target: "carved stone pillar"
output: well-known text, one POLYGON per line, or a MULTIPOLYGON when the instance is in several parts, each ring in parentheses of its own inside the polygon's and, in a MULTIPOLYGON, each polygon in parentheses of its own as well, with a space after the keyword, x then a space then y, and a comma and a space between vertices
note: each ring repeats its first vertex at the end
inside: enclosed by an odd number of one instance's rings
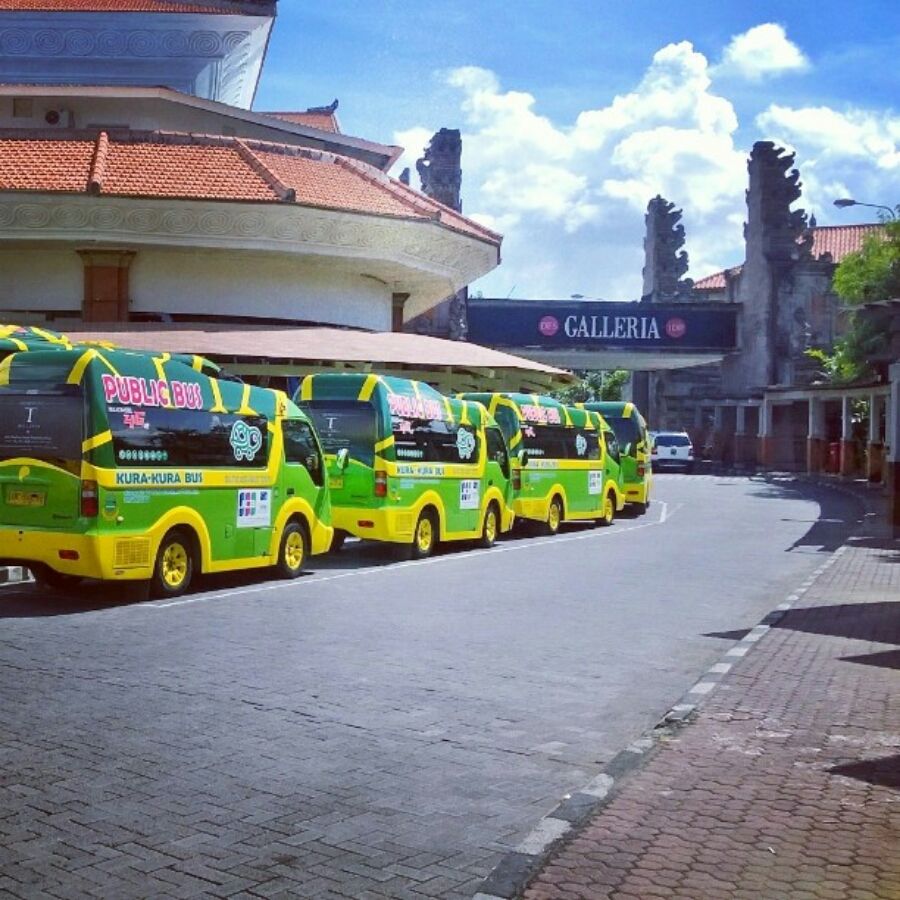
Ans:
POLYGON ((82 315, 84 321, 90 323, 128 322, 129 318, 129 269, 137 252, 129 250, 92 250, 77 250, 82 260, 84 269, 84 289, 82 315))

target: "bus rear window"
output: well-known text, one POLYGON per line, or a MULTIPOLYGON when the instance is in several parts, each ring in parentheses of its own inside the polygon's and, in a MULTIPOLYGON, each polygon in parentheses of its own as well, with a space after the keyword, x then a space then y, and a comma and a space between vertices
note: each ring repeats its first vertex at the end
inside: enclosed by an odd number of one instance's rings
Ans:
POLYGON ((624 447, 629 444, 633 445, 637 443, 641 440, 641 431, 638 417, 633 415, 627 418, 623 417, 614 417, 604 415, 604 418, 613 430, 620 446, 624 447))
POLYGON ((599 443, 596 431, 548 425, 522 425, 523 448, 534 458, 597 460, 600 456, 599 443))
POLYGON ((260 468, 267 464, 269 443, 267 419, 260 416, 245 416, 201 410, 108 406, 107 411, 112 436, 116 461, 119 466, 260 468))
POLYGON ((309 415, 313 422, 325 453, 334 455, 344 448, 349 450, 350 458, 371 467, 374 463, 374 447, 377 440, 375 408, 372 404, 358 401, 313 401, 300 402, 300 407, 309 415))
POLYGON ((21 391, 2 389, 0 393, 0 461, 21 457, 35 459, 71 467, 81 465, 84 425, 84 410, 83 397, 79 389, 54 391, 21 391))

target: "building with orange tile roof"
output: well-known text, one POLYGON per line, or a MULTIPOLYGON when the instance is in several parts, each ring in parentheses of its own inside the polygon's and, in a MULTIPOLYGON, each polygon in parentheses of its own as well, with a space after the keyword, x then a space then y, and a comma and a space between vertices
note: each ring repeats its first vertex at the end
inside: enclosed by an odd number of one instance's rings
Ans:
POLYGON ((334 104, 290 112, 255 112, 252 107, 276 13, 276 0, 0 0, 0 320, 47 324, 60 329, 129 323, 206 323, 265 326, 328 326, 382 331, 401 330, 404 321, 422 314, 498 265, 502 237, 387 174, 403 149, 342 133, 334 104))

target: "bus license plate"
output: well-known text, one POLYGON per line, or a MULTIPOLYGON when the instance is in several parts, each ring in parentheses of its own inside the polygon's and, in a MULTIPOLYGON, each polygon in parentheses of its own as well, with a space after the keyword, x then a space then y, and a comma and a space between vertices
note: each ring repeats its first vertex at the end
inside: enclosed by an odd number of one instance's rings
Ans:
POLYGON ((8 505, 16 506, 39 507, 44 506, 46 497, 44 492, 20 490, 9 490, 6 499, 8 505))
POLYGON ((342 477, 331 477, 329 480, 329 489, 343 489, 344 481, 342 477))

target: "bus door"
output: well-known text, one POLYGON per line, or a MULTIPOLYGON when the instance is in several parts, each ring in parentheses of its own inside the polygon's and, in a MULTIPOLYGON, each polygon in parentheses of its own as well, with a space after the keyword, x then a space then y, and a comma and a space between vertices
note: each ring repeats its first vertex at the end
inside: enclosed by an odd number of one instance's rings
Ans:
POLYGON ((307 422, 299 419, 284 419, 282 423, 285 463, 277 490, 279 506, 297 496, 310 497, 309 482, 311 481, 315 490, 315 501, 312 505, 318 519, 323 517, 324 508, 326 468, 322 454, 311 425, 307 422))
MULTIPOLYGON (((485 430, 487 449, 487 460, 486 471, 487 487, 497 486, 503 498, 504 504, 508 507, 512 507, 513 497, 510 457, 506 442, 499 427, 487 426, 485 430)), ((501 520, 504 516, 505 510, 501 510, 501 520)))

